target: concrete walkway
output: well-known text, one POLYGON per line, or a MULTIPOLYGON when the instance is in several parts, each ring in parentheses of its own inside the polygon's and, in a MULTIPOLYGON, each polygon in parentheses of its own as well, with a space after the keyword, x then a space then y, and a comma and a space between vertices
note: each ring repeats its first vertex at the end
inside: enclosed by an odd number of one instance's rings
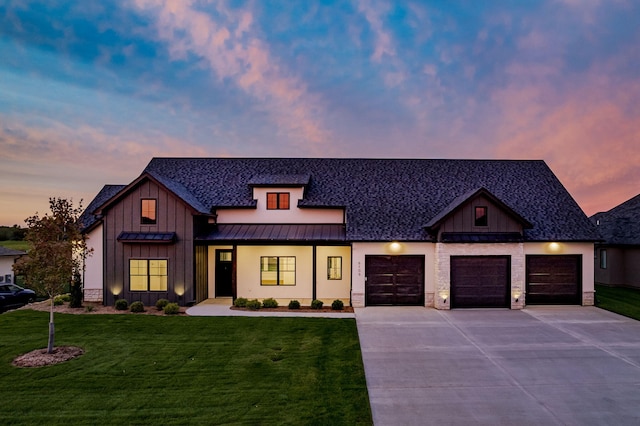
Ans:
POLYGON ((592 307, 563 307, 530 307, 522 311, 500 310, 465 310, 443 311, 418 307, 372 307, 355 309, 374 423, 380 425, 640 425, 640 322, 592 307))

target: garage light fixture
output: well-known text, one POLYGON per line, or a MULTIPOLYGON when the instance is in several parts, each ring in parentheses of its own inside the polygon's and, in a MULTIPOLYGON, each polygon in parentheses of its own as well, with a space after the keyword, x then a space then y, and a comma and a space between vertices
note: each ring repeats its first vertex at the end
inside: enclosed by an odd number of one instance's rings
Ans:
POLYGON ((555 242, 552 242, 548 244, 548 247, 549 251, 554 252, 558 252, 561 250, 561 246, 559 243, 555 242))
POLYGON ((516 303, 518 303, 519 299, 519 298, 521 295, 521 294, 520 290, 515 290, 513 293, 513 297, 516 303))
POLYGON ((440 298, 443 300, 443 304, 447 304, 448 294, 449 296, 448 291, 440 291, 439 294, 440 298))
POLYGON ((402 247, 401 244, 395 241, 389 245, 389 249, 393 252, 398 252, 400 251, 402 247))

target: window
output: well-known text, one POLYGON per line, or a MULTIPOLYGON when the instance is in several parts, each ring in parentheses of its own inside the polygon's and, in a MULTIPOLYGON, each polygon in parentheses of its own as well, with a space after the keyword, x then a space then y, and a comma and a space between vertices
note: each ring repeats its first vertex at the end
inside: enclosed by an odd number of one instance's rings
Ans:
POLYGON ((164 260, 138 259, 130 259, 130 291, 167 291, 168 261, 164 260))
POLYGON ((295 285, 295 270, 296 258, 291 256, 263 256, 261 259, 261 285, 295 285))
POLYGON ((481 206, 477 207, 475 207, 475 215, 474 226, 483 227, 488 226, 487 209, 487 207, 481 206))
POLYGON ((607 269, 607 250, 605 249, 601 249, 600 252, 600 268, 603 269, 607 269))
POLYGON ((153 199, 141 199, 141 224, 156 224, 157 220, 157 200, 153 199))
POLYGON ((289 198, 290 194, 288 193, 267 193, 267 210, 274 210, 278 209, 287 210, 290 208, 289 198))
POLYGON ((342 256, 329 256, 327 264, 327 276, 328 280, 342 280, 342 256))

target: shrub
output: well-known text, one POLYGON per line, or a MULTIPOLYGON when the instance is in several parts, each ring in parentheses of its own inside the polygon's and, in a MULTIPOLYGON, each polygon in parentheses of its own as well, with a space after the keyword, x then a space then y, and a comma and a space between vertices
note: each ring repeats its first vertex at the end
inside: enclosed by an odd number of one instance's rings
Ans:
POLYGON ((80 275, 77 271, 74 274, 72 283, 70 289, 70 299, 69 306, 72 308, 81 308, 82 306, 83 293, 82 290, 82 280, 80 275))
POLYGON ((144 304, 140 301, 134 301, 130 306, 130 311, 136 313, 144 312, 144 304))
POLYGON ((300 309, 300 302, 297 300, 291 300, 288 305, 288 309, 300 309))
POLYGON ((323 305, 323 303, 321 300, 315 299, 311 302, 311 308, 314 309, 322 309, 323 305))
POLYGON ((118 310, 126 310, 128 307, 128 302, 124 299, 119 299, 115 301, 115 309, 118 310))
POLYGON ((92 305, 88 305, 86 306, 85 307, 85 312, 92 312, 94 310, 94 306, 92 305))
POLYGON ((276 308, 278 307, 278 303, 275 299, 271 298, 268 298, 263 300, 262 305, 263 308, 276 308))
POLYGON ((237 307, 242 308, 246 307, 248 300, 248 299, 242 297, 238 297, 234 302, 234 306, 237 307))
POLYGON ((164 307, 164 311, 165 315, 175 315, 179 313, 180 312, 180 308, 178 304, 176 303, 169 303, 164 307))
POLYGON ((158 311, 159 310, 163 310, 165 307, 169 302, 167 299, 158 299, 155 305, 158 311))
POLYGON ((55 296, 53 301, 54 305, 55 306, 59 306, 64 304, 64 297, 61 295, 57 295, 59 296, 55 296))
POLYGON ((247 301, 246 306, 248 308, 251 310, 256 310, 260 309, 261 305, 260 301, 256 299, 252 299, 247 301))
POLYGON ((343 310, 344 306, 344 304, 341 300, 337 299, 333 301, 331 306, 332 310, 343 310))

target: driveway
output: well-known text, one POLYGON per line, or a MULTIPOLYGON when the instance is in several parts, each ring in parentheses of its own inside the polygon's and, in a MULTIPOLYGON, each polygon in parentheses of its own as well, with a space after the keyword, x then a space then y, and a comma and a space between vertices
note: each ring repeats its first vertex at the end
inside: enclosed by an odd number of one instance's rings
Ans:
POLYGON ((463 310, 445 311, 416 307, 370 307, 355 310, 374 422, 378 425, 470 425, 640 425, 640 322, 592 307, 563 307, 530 307, 524 310, 463 310))

